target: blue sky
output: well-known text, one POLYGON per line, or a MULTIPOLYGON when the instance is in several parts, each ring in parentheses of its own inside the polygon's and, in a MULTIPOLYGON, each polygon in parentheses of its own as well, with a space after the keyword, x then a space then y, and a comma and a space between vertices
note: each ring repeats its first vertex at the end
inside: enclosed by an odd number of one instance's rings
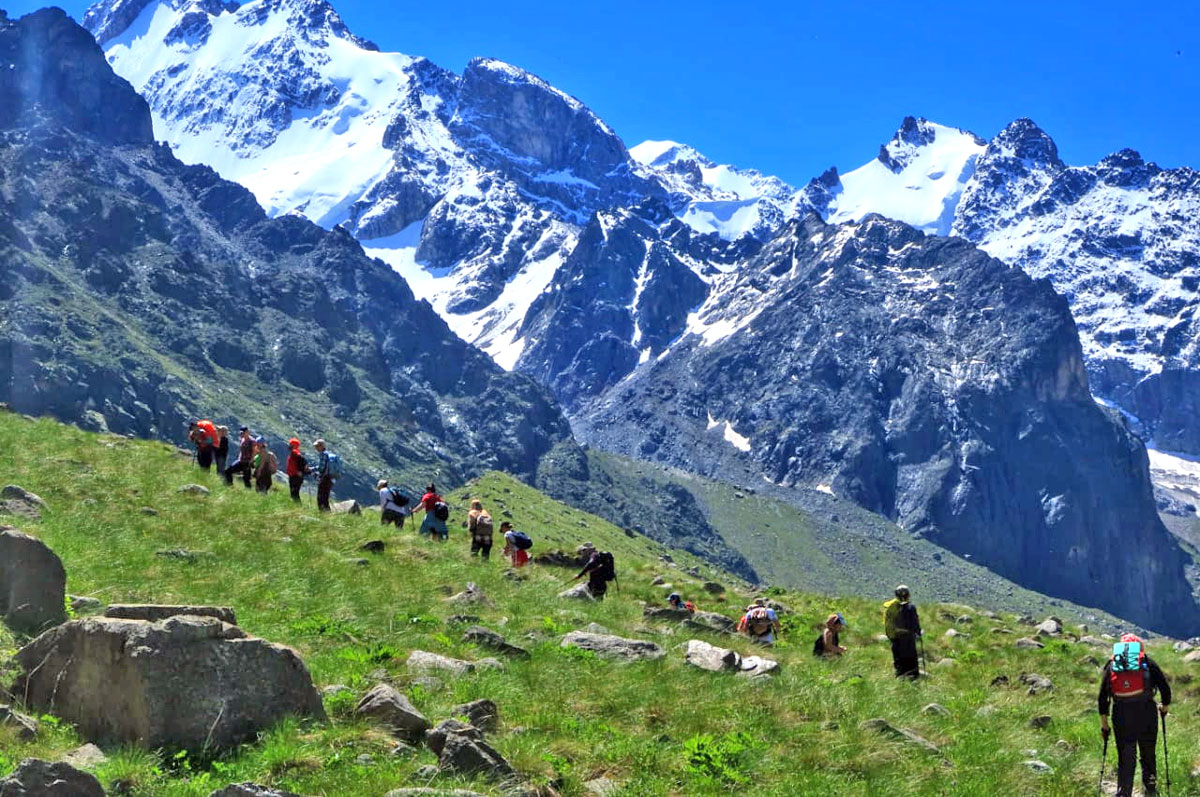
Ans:
MULTIPOLYGON (((832 164, 845 171, 869 160, 906 115, 919 115, 990 137, 1015 117, 1030 116, 1053 136, 1068 163, 1090 163, 1121 147, 1131 147, 1164 166, 1200 165, 1200 1, 1171 0, 1133 5, 1102 0, 889 3, 852 1, 814 3, 761 0, 753 3, 608 0, 604 3, 531 2, 527 0, 432 2, 332 0, 352 30, 385 48, 423 56, 458 72, 473 55, 494 56, 531 70, 590 105, 631 145, 652 137, 688 142, 717 161, 752 166, 800 185, 832 164)), ((38 7, 38 2, 0 2, 14 17, 38 7)), ((78 19, 88 4, 73 1, 62 6, 78 19)))

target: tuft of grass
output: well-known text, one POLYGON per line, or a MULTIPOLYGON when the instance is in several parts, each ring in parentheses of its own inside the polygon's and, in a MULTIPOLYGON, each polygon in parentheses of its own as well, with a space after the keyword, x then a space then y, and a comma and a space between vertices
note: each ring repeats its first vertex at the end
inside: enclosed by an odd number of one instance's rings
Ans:
MULTIPOLYGON (((668 587, 651 583, 658 576, 704 609, 736 616, 751 596, 744 586, 695 559, 556 502, 505 474, 491 473, 448 496, 454 503, 449 544, 420 541, 411 527, 382 529, 369 511, 362 517, 319 515, 308 498, 297 508, 280 489, 264 497, 199 472, 170 446, 114 437, 0 412, 0 474, 43 496, 51 505, 42 520, 17 524, 48 543, 65 562, 69 592, 113 602, 150 601, 232 605, 247 632, 296 647, 320 687, 341 684, 351 689, 325 697, 330 724, 284 721, 251 743, 213 758, 175 757, 133 748, 111 748, 97 774, 111 794, 204 796, 229 783, 250 781, 307 795, 379 795, 396 788, 429 784, 416 771, 436 761, 428 750, 392 757, 393 742, 382 728, 353 718, 356 699, 378 681, 392 682, 434 722, 453 716, 453 706, 488 697, 500 706, 502 727, 488 738, 529 781, 574 797, 598 776, 618 782, 624 795, 1076 794, 1094 790, 1100 755, 1094 704, 1099 670, 1081 660, 1104 650, 1061 639, 1033 652, 1017 650, 1012 641, 1030 632, 1009 613, 992 619, 973 606, 921 604, 931 678, 915 683, 893 679, 888 645, 878 642, 880 601, 822 591, 770 590, 786 606, 784 641, 767 654, 783 664, 779 676, 763 683, 696 670, 683 662, 683 648, 692 637, 757 654, 744 640, 644 621, 641 604, 663 605, 668 587), (573 571, 532 565, 514 582, 496 548, 491 563, 471 559, 461 519, 475 496, 499 519, 506 513, 535 539, 535 553, 573 549, 586 539, 616 554, 621 585, 602 603, 565 602, 556 597, 573 571), (465 626, 447 623, 454 614, 471 614, 530 652, 530 659, 506 659, 505 668, 418 682, 404 662, 414 648, 470 660, 494 654, 461 639, 465 626), (559 645, 562 634, 594 622, 625 636, 655 641, 668 651, 663 659, 624 665, 559 645), (848 656, 834 662, 809 656, 818 623, 835 608, 848 616, 848 656), (941 748, 937 756, 858 727, 873 716, 915 731, 941 748), (1053 679, 1054 692, 1030 697, 1017 678, 1032 671, 1053 679), (445 601, 472 581, 491 603, 467 608, 445 601), (378 537, 388 546, 365 567, 350 563, 362 541, 378 537), (213 494, 201 500, 174 492, 192 481, 208 485, 213 494), (1054 774, 1037 776, 1021 764, 1033 756, 1053 766, 1054 774), (205 553, 189 561, 158 556, 156 551, 181 548, 205 553), (705 580, 719 580, 728 590, 715 598, 701 588, 705 580), (1043 713, 1053 718, 1048 728, 1033 729, 1028 720, 1043 713), (950 710, 946 717, 921 712, 935 701, 950 710), (997 675, 1009 676, 1009 687, 989 686, 997 675), (943 638, 950 626, 971 636, 943 638)), ((1200 718, 1189 707, 1200 694, 1191 665, 1160 641, 1150 651, 1174 679, 1178 704, 1170 719, 1173 780, 1179 793, 1197 792, 1187 776, 1200 760, 1200 718)), ((0 776, 28 757, 56 758, 84 741, 67 723, 50 721, 31 743, 0 727, 0 776)), ((431 785, 500 794, 495 783, 438 776, 431 785)), ((24 640, 0 629, 0 675, 11 682, 10 655, 24 640)))

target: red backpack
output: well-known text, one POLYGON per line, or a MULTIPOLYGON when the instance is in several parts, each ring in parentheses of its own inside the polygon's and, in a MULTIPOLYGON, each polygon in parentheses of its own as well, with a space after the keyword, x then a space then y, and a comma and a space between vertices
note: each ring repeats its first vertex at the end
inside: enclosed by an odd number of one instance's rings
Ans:
POLYGON ((1116 698, 1128 698, 1141 696, 1145 691, 1147 685, 1148 663, 1140 642, 1119 642, 1114 644, 1110 670, 1110 683, 1112 694, 1116 698))

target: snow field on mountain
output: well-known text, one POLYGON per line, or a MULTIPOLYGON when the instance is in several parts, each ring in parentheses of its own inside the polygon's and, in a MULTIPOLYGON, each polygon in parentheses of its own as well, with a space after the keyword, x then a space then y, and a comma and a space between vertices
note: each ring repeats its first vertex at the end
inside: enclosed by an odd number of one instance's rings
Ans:
POLYGON ((907 162, 898 174, 878 159, 841 176, 840 185, 826 220, 831 223, 860 220, 870 213, 876 213, 911 225, 929 234, 949 234, 959 197, 973 173, 975 161, 985 148, 972 134, 953 128, 926 122, 935 132, 934 142, 923 146, 899 145, 894 141, 888 146, 894 157, 907 162))

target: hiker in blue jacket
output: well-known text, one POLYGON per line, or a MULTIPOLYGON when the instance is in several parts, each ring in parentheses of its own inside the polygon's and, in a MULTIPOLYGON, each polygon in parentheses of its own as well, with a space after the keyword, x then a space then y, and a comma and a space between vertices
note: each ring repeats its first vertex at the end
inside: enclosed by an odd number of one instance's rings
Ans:
POLYGON ((317 471, 318 480, 317 499, 318 508, 322 512, 331 512, 330 496, 335 481, 338 475, 335 471, 331 460, 333 455, 326 450, 326 445, 323 439, 314 440, 313 446, 318 452, 319 457, 317 471))

